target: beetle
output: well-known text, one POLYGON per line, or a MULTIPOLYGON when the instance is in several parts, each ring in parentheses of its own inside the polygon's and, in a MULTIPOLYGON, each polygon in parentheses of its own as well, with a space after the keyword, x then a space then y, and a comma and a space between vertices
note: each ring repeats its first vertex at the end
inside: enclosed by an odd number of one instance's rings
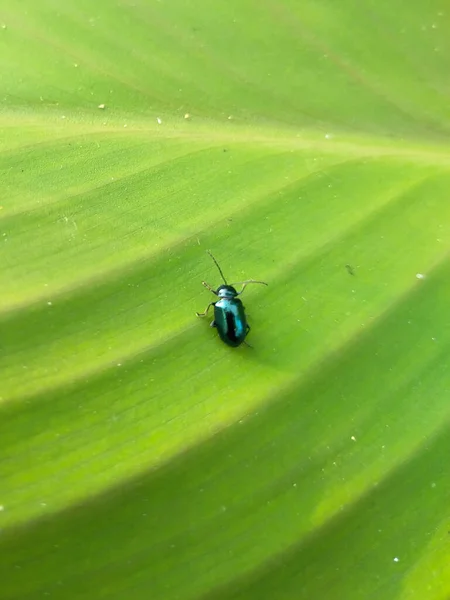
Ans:
POLYGON ((234 347, 240 346, 243 342, 248 345, 245 341, 246 336, 250 330, 246 317, 243 302, 237 297, 242 294, 246 286, 251 283, 269 285, 262 281, 250 280, 228 284, 217 261, 209 250, 207 251, 217 267, 224 283, 215 290, 212 286, 203 281, 201 284, 214 294, 219 297, 218 301, 210 302, 203 313, 195 313, 199 317, 206 317, 211 306, 214 306, 214 319, 211 324, 211 327, 216 327, 222 341, 228 345, 234 347), (234 285, 241 285, 243 286, 240 292, 235 289, 234 285))

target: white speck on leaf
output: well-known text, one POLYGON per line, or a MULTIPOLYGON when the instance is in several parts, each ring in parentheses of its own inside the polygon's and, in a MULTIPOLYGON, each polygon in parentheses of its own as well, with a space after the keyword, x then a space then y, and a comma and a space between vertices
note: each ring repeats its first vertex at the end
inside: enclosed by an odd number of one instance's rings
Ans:
POLYGON ((351 440, 354 441, 356 441, 356 437, 355 436, 351 436, 351 440))
POLYGON ((399 558, 398 557, 394 557, 393 561, 395 562, 399 562, 399 558))
POLYGON ((421 273, 417 273, 416 276, 417 279, 423 279, 425 278, 425 274, 421 273))
POLYGON ((162 124, 162 120, 158 117, 156 120, 158 124, 162 124))
POLYGON ((106 105, 104 104, 99 104, 98 107, 100 109, 105 109, 106 107, 106 105))

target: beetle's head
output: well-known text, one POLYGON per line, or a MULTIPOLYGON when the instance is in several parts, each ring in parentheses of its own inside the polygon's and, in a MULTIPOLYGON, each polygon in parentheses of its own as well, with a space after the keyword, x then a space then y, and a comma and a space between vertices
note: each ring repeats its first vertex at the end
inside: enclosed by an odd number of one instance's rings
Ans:
POLYGON ((229 285, 222 285, 217 289, 217 293, 220 298, 227 298, 229 299, 234 298, 238 296, 238 292, 237 291, 233 286, 229 285))

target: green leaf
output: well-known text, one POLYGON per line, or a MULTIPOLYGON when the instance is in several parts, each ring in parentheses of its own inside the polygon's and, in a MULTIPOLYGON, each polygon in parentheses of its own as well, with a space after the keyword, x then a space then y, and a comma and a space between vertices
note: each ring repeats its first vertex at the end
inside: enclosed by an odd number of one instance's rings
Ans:
POLYGON ((0 377, 0 600, 64 599, 115 600, 443 600, 450 595, 448 535, 450 483, 447 466, 450 449, 449 302, 450 177, 449 120, 450 25, 444 2, 304 2, 208 1, 59 3, 50 0, 0 4, 0 61, 2 110, 0 114, 0 377), (217 286, 221 279, 206 250, 211 249, 229 280, 262 279, 270 286, 248 286, 244 296, 252 347, 228 348, 196 313, 212 300, 201 281, 217 286))

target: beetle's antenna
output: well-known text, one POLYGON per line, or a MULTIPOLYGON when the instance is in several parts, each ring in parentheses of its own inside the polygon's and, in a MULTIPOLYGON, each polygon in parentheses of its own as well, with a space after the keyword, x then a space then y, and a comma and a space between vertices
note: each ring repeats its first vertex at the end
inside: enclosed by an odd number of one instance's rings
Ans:
POLYGON ((237 295, 241 295, 248 284, 253 283, 266 285, 267 286, 268 284, 266 282, 254 280, 245 280, 247 281, 237 282, 229 285, 233 286, 232 287, 236 285, 242 285, 242 289, 241 290, 237 295))
POLYGON ((262 284, 268 286, 268 285, 266 282, 254 280, 245 280, 247 281, 235 282, 229 285, 232 285, 230 286, 241 285, 246 285, 251 283, 258 284, 262 284))
POLYGON ((223 280, 226 286, 227 285, 228 285, 221 269, 217 261, 209 250, 207 250, 207 252, 210 256, 214 262, 218 269, 223 280))

